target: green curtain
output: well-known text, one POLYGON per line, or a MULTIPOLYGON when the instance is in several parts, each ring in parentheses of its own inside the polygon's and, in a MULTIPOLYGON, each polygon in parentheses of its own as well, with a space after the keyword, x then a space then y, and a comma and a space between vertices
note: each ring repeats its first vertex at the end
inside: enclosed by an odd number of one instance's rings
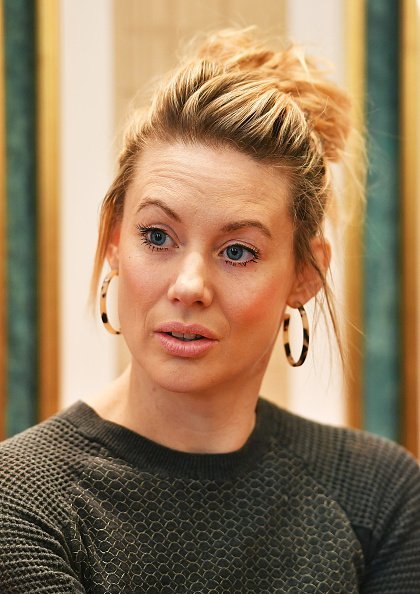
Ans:
POLYGON ((7 395, 6 434, 11 435, 26 428, 36 422, 37 375, 37 268, 36 205, 36 95, 35 80, 36 76, 35 33, 35 3, 31 0, 5 0, 4 4, 6 132, 6 165, 7 227, 6 231, 7 335, 7 395))
POLYGON ((399 0, 366 0, 366 48, 367 52, 366 75, 367 88, 366 107, 366 120, 368 135, 368 155, 369 165, 367 189, 367 214, 365 232, 364 317, 365 335, 364 384, 364 425, 366 429, 394 440, 399 441, 401 372, 400 365, 400 325, 399 320, 400 292, 399 239, 400 210, 399 205, 399 47, 399 0))

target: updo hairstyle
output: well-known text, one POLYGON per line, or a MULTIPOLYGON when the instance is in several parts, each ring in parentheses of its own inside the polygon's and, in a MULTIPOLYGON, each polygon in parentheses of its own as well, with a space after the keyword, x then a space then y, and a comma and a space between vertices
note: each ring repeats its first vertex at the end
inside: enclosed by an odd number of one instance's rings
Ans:
POLYGON ((112 231, 122 217, 126 192, 135 175, 139 156, 147 145, 154 142, 202 144, 212 147, 231 147, 260 162, 279 168, 280 175, 287 175, 290 194, 290 214, 294 227, 294 252, 296 269, 304 265, 313 266, 322 281, 323 291, 336 335, 339 340, 331 292, 326 279, 311 250, 311 239, 318 235, 324 244, 323 223, 327 206, 332 196, 329 162, 340 161, 350 128, 350 104, 347 95, 328 79, 313 59, 306 56, 300 48, 293 46, 277 52, 269 50, 257 40, 253 29, 225 30, 208 36, 197 52, 190 54, 157 88, 147 108, 134 114, 126 131, 116 176, 102 203, 99 234, 92 281, 92 292, 96 291, 112 231))

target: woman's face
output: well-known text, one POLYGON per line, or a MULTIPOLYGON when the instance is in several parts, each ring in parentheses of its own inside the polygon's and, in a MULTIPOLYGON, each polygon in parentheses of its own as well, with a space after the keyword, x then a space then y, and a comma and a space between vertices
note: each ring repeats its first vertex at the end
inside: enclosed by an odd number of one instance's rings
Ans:
POLYGON ((299 299, 293 254, 293 231, 288 209, 288 190, 286 177, 268 165, 261 164, 233 149, 179 144, 157 144, 147 148, 140 157, 135 177, 127 192, 122 222, 115 231, 108 251, 111 267, 119 269, 119 313, 122 332, 132 355, 134 368, 154 384, 175 392, 197 392, 262 377, 282 319, 285 305, 299 299))

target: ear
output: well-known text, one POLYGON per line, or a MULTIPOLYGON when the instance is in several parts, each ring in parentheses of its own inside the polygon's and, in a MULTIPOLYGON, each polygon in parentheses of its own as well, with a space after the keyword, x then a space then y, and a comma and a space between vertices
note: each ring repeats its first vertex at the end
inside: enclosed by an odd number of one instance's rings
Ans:
MULTIPOLYGON (((286 303, 291 307, 296 307, 300 304, 304 305, 308 301, 317 294, 323 285, 322 280, 316 270, 308 263, 304 263, 298 271, 297 270, 295 281, 290 292, 286 303)), ((331 247, 328 241, 319 237, 314 237, 311 241, 311 250, 318 267, 325 278, 329 267, 331 258, 331 247)))
POLYGON ((117 223, 114 227, 111 232, 106 254, 106 258, 110 266, 111 270, 119 270, 119 251, 121 228, 121 223, 117 223))

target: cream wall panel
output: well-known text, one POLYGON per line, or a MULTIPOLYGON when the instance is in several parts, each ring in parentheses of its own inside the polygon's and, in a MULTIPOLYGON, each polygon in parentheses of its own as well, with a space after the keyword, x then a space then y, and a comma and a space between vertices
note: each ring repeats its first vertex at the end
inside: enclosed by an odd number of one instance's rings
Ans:
MULTIPOLYGON (((334 339, 332 327, 328 330, 322 320, 312 340, 307 362, 301 368, 289 370, 289 382, 290 388, 288 406, 294 412, 313 419, 334 424, 346 424, 345 390, 342 369, 334 339)), ((345 65, 345 0, 286 0, 286 30, 291 39, 307 48, 308 52, 330 61, 334 67, 333 78, 341 85, 346 78, 345 65)), ((333 245, 333 258, 332 267, 334 283, 333 289, 337 298, 338 314, 343 315, 344 285, 342 241, 332 225, 327 234, 333 245)), ((341 172, 337 167, 334 171, 338 200, 342 200, 342 177, 341 172)), ((313 314, 310 307, 308 307, 312 320, 313 314)))
POLYGON ((65 406, 82 397, 101 388, 116 376, 116 340, 104 330, 99 318, 99 309, 95 308, 95 317, 88 309, 88 294, 96 241, 99 204, 111 180, 113 127, 113 67, 112 6, 110 0, 59 0, 60 20, 60 223, 61 301, 60 306, 61 406, 65 406))

